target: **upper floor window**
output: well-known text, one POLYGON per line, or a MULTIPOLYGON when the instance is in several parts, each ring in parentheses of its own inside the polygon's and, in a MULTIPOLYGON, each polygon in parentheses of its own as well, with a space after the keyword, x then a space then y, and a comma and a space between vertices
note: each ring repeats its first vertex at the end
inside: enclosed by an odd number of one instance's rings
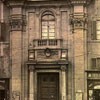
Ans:
POLYGON ((96 35, 97 39, 100 39, 100 20, 96 22, 96 25, 97 29, 96 27, 97 37, 96 35))
POLYGON ((100 58, 92 58, 92 68, 95 69, 100 69, 100 58))
POLYGON ((6 26, 4 22, 2 22, 4 23, 0 22, 0 42, 3 41, 1 42, 5 41, 6 37, 6 26))
POLYGON ((42 39, 54 39, 55 37, 55 17, 52 12, 48 11, 47 11, 42 14, 41 23, 42 39))
POLYGON ((98 21, 93 21, 92 26, 92 39, 96 40, 100 40, 100 20, 96 20, 98 21))

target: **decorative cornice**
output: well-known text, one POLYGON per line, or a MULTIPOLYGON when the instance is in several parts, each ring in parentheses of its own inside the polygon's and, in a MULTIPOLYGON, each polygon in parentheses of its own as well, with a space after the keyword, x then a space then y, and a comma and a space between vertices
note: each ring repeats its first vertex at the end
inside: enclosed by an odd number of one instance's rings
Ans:
POLYGON ((4 0, 4 3, 9 7, 23 7, 25 4, 26 0, 4 0))
MULTIPOLYGON (((90 4, 92 0, 65 0, 65 1, 63 0, 63 1, 59 1, 59 0, 58 1, 50 1, 50 2, 45 2, 45 0, 43 1, 43 0, 42 1, 40 0, 41 3, 41 5, 35 1, 28 1, 28 0, 2 0, 3 2, 6 3, 8 6, 10 6, 10 7, 22 6, 22 7, 25 6, 25 7, 33 6, 33 3, 35 7, 37 6, 38 8, 39 6, 72 6, 72 5, 76 5, 76 4, 83 4, 83 5, 87 5, 90 4), (44 2, 45 2, 45 3, 44 2)), ((49 1, 49 0, 48 0, 49 1)))
POLYGON ((83 4, 87 5, 93 0, 67 0, 71 2, 69 3, 73 5, 78 4, 83 4))

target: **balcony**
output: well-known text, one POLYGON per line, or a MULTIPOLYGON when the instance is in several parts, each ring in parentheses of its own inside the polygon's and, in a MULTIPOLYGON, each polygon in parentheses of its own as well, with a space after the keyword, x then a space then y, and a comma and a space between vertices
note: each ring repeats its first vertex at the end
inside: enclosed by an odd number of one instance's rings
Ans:
POLYGON ((43 61, 45 65, 47 63, 45 62, 53 64, 55 63, 59 63, 61 60, 61 62, 63 61, 64 63, 64 60, 66 64, 67 63, 68 57, 68 52, 67 48, 63 48, 63 43, 62 39, 35 39, 35 41, 34 39, 30 45, 29 44, 28 57, 28 61, 31 62, 36 62, 34 63, 39 62, 37 63, 42 62, 43 64, 43 61))
POLYGON ((31 46, 35 48, 36 49, 42 48, 40 49, 47 48, 61 48, 62 44, 62 39, 36 39, 34 40, 33 41, 33 42, 31 46))

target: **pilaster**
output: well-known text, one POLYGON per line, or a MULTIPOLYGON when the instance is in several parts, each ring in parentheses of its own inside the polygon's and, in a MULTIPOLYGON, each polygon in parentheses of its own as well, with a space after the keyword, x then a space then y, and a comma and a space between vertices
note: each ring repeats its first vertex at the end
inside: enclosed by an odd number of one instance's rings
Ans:
POLYGON ((62 88, 61 86, 62 90, 61 93, 62 91, 62 100, 67 100, 67 92, 66 87, 67 83, 66 85, 66 78, 67 80, 66 76, 67 78, 66 73, 66 69, 67 71, 66 65, 62 65, 61 67, 61 71, 62 81, 61 85, 62 83, 62 88))
POLYGON ((35 70, 34 65, 30 65, 29 68, 29 100, 34 100, 34 84, 35 82, 34 81, 34 76, 35 78, 34 73, 35 70))
POLYGON ((23 32, 25 28, 26 23, 25 20, 25 16, 23 14, 23 4, 22 2, 18 2, 14 3, 15 2, 9 2, 10 7, 10 9, 11 7, 10 12, 11 10, 9 19, 10 31, 10 40, 11 58, 12 79, 11 82, 12 83, 11 87, 12 85, 11 90, 12 88, 11 92, 12 92, 11 100, 13 99, 17 100, 21 100, 22 96, 22 75, 23 75, 22 71, 23 73, 22 68, 22 64, 23 58, 22 54, 23 48, 23 32))
POLYGON ((74 1, 72 0, 72 4, 70 18, 70 23, 73 36, 73 63, 74 63, 72 67, 73 79, 74 84, 73 85, 74 90, 73 92, 73 96, 72 100, 77 100, 79 97, 80 95, 80 100, 86 100, 86 98, 84 94, 86 82, 85 84, 85 75, 84 71, 86 66, 86 64, 85 64, 87 59, 86 58, 85 53, 86 55, 86 40, 87 24, 87 13, 85 4, 87 3, 86 0, 80 0, 74 1))

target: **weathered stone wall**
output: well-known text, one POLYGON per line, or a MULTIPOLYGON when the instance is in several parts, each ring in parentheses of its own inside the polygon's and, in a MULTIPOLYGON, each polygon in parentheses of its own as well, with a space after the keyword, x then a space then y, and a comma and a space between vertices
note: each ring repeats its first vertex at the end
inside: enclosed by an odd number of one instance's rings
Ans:
MULTIPOLYGON (((88 56, 89 61, 88 64, 87 64, 87 60, 86 56, 88 53, 87 54, 86 49, 87 43, 86 45, 87 38, 86 38, 88 35, 88 39, 91 40, 91 29, 89 29, 89 33, 87 34, 85 33, 87 32, 81 29, 75 29, 73 34, 73 30, 71 29, 70 22, 70 9, 72 8, 68 8, 67 3, 67 2, 60 4, 56 2, 54 5, 53 1, 51 4, 46 2, 41 2, 37 4, 35 3, 27 5, 26 3, 26 8, 25 8, 21 6, 25 4, 24 3, 20 3, 14 2, 9 5, 13 7, 8 9, 10 9, 10 11, 5 17, 6 20, 8 17, 8 15, 14 15, 16 16, 20 14, 23 15, 23 13, 26 17, 26 30, 22 31, 23 30, 14 30, 10 31, 10 39, 8 35, 8 37, 10 40, 10 52, 11 60, 10 58, 11 64, 12 77, 11 84, 11 94, 17 98, 16 96, 16 92, 23 100, 25 99, 27 100, 28 92, 28 80, 29 82, 28 75, 28 70, 26 64, 25 64, 28 59, 28 50, 29 46, 33 41, 35 39, 41 39, 41 14, 47 10, 49 10, 53 12, 55 16, 56 20, 56 38, 59 39, 63 39, 62 49, 63 48, 69 49, 68 50, 68 58, 69 62, 68 71, 67 78, 68 76, 67 85, 66 83, 67 95, 66 93, 67 100, 75 100, 75 93, 78 92, 82 92, 84 96, 84 100, 88 99, 87 98, 85 94, 86 94, 86 84, 85 69, 87 69, 87 65, 89 66, 90 66, 90 58, 95 56, 97 55, 92 55, 96 53, 96 54, 100 55, 99 50, 100 48, 99 41, 97 42, 88 42, 88 52, 90 53, 88 56)), ((89 25, 90 28, 91 26, 91 21, 93 16, 92 15, 96 8, 96 7, 93 10, 93 11, 91 10, 94 6, 93 2, 88 9, 88 13, 89 13, 88 17, 91 19, 89 25)), ((96 5, 100 3, 97 3, 94 5, 99 7, 100 6, 96 5)), ((7 63, 5 59, 5 64, 7 63)))

